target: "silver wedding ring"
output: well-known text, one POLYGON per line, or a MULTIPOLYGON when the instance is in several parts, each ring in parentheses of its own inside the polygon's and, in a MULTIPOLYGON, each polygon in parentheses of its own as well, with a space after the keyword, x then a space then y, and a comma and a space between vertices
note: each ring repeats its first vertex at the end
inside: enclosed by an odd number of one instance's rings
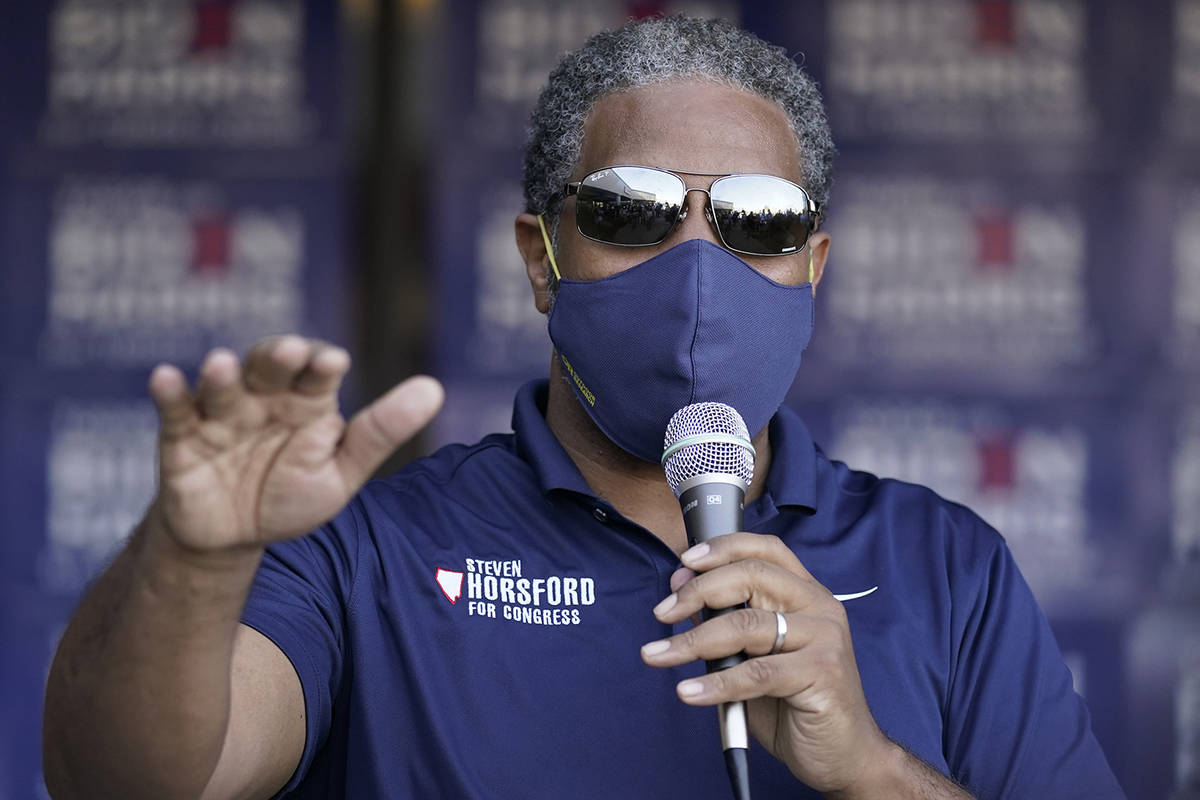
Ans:
POLYGON ((776 622, 776 635, 774 643, 769 655, 774 655, 781 652, 787 634, 788 628, 787 622, 785 616, 779 612, 775 612, 776 622))

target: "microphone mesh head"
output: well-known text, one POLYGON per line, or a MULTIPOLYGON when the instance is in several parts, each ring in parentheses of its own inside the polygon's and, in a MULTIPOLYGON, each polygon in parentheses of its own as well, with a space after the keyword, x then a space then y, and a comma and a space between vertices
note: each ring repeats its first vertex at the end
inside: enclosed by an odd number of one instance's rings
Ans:
POLYGON ((729 405, 712 402, 702 402, 683 407, 674 414, 667 427, 664 439, 664 453, 685 439, 694 437, 698 440, 680 447, 664 459, 664 467, 668 483, 677 496, 683 484, 690 479, 705 474, 721 474, 734 476, 749 484, 753 478, 754 454, 746 426, 739 413, 729 405))

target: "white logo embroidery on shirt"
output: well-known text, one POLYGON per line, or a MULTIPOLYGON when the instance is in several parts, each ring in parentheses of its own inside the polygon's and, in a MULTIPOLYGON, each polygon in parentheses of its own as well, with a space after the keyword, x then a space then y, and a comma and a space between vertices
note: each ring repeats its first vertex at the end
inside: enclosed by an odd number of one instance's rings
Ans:
POLYGON ((451 604, 455 604, 461 595, 462 585, 464 577, 464 572, 447 570, 439 567, 436 571, 436 580, 440 588, 451 604))
POLYGON ((855 593, 843 594, 834 594, 835 599, 844 602, 850 600, 857 599, 871 594, 877 590, 878 586, 876 585, 867 590, 855 593))
POLYGON ((467 615, 506 620, 531 625, 580 625, 582 617, 582 610, 596 602, 595 578, 588 576, 551 574, 543 577, 526 577, 521 559, 488 559, 466 558, 463 572, 437 567, 435 574, 437 584, 452 605, 465 594, 467 615))

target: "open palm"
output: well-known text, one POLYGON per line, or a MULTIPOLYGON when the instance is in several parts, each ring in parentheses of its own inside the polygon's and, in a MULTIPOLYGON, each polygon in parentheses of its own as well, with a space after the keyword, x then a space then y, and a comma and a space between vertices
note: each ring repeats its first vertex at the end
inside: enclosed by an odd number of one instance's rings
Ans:
POLYGON ((160 413, 158 511, 178 544, 198 551, 256 546, 305 534, 337 513, 389 454, 428 422, 441 404, 441 387, 429 377, 410 378, 361 411, 347 424, 338 410, 337 391, 351 360, 344 350, 293 335, 260 341, 248 354, 243 367, 229 350, 216 349, 205 359, 194 393, 178 370, 164 364, 150 378, 150 391, 160 413))

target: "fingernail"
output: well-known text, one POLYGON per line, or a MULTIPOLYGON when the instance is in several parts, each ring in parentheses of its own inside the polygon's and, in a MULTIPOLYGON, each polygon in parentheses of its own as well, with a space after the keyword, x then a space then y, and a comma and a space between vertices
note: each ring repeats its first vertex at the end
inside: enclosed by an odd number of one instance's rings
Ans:
POLYGON ((657 616, 664 614, 674 607, 677 601, 677 597, 675 594, 671 594, 657 605, 653 610, 653 613, 657 616))
POLYGON ((290 355, 308 351, 309 347, 308 341, 297 335, 289 334, 281 337, 274 347, 274 353, 282 355, 290 355))
POLYGON ((350 361, 350 357, 348 352, 340 347, 332 346, 321 351, 317 357, 332 366, 339 366, 350 361))
POLYGON ((690 565, 702 559, 710 552, 710 546, 706 543, 701 543, 685 551, 681 556, 681 562, 686 565, 690 565))
POLYGON ((225 378, 229 377, 229 370, 237 361, 236 355, 226 348, 216 348, 209 352, 202 363, 200 370, 201 374, 209 378, 218 377, 225 378))
POLYGON ((670 642, 666 640, 657 640, 645 644, 641 649, 644 656, 652 656, 657 655, 666 651, 670 648, 670 642))
POLYGON ((680 683, 677 687, 678 694, 683 697, 693 697, 702 693, 704 689, 703 683, 698 680, 688 680, 680 683))

